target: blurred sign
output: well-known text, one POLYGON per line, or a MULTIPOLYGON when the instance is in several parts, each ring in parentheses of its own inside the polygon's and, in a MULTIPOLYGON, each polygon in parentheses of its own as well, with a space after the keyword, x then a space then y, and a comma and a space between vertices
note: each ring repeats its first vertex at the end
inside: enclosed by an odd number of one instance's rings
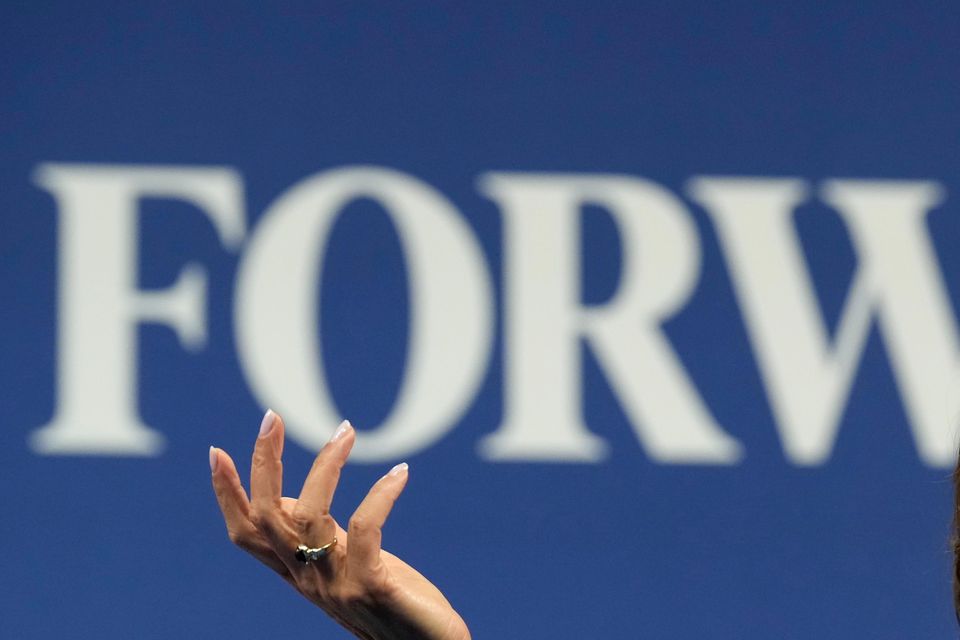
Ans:
POLYGON ((437 582, 480 638, 511 639, 909 640, 955 636, 948 543, 960 408, 960 119, 960 6, 892 3, 482 3, 288 3, 88 2, 0 3, 0 402, 4 419, 0 434, 0 638, 346 638, 346 634, 228 542, 209 484, 207 450, 212 444, 232 454, 244 479, 261 414, 269 406, 287 422, 284 493, 295 496, 316 452, 343 417, 358 427, 358 443, 337 492, 332 514, 345 521, 371 484, 397 462, 409 462, 411 479, 384 532, 384 545, 437 582))
MULTIPOLYGON (((338 417, 318 352, 316 302, 323 251, 340 207, 360 197, 378 201, 400 232, 413 304, 408 363, 396 406, 382 425, 358 436, 356 460, 385 461, 417 453, 451 430, 472 400, 490 359, 494 299, 482 249, 452 203, 436 189, 407 174, 376 167, 342 168, 307 177, 280 195, 248 232, 241 174, 232 168, 71 165, 40 165, 35 181, 57 199, 60 223, 59 404, 54 422, 32 436, 35 451, 56 454, 159 455, 164 437, 138 415, 136 326, 156 322, 175 329, 185 349, 203 349, 206 332, 206 274, 201 264, 186 265, 176 285, 162 291, 137 289, 138 200, 145 197, 186 200, 207 216, 227 251, 243 251, 235 287, 234 319, 244 372, 257 398, 288 416, 288 434, 304 446, 319 451, 338 417)), ((491 173, 479 177, 480 191, 496 203, 504 219, 506 370, 506 414, 500 427, 481 442, 480 454, 488 460, 599 462, 605 457, 606 441, 590 432, 582 414, 580 340, 591 345, 646 454, 659 463, 737 464, 743 447, 715 421, 660 325, 683 307, 697 285, 702 260, 698 235, 683 202, 666 188, 641 178, 615 175, 491 173), (579 214, 584 204, 601 206, 615 219, 624 253, 619 289, 607 304, 587 307, 580 303, 579 214)), ((716 228, 789 462, 813 466, 828 460, 872 321, 879 322, 921 459, 931 466, 950 466, 955 456, 951 415, 960 415, 958 331, 926 225, 926 215, 944 199, 942 186, 930 181, 825 180, 817 193, 847 225, 859 261, 834 337, 826 329, 791 216, 811 195, 811 184, 800 179, 694 177, 688 191, 705 208, 716 228)))

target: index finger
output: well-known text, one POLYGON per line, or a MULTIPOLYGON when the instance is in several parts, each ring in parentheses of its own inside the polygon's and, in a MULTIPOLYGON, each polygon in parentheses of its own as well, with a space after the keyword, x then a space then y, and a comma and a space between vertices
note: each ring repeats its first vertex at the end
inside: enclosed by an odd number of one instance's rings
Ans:
POLYGON ((268 410, 263 419, 258 437, 256 441, 252 463, 250 484, 251 502, 251 510, 254 523, 272 544, 278 556, 286 561, 287 555, 291 555, 297 544, 297 537, 288 525, 281 508, 282 482, 282 466, 281 457, 283 449, 284 427, 282 419, 273 410, 268 410))

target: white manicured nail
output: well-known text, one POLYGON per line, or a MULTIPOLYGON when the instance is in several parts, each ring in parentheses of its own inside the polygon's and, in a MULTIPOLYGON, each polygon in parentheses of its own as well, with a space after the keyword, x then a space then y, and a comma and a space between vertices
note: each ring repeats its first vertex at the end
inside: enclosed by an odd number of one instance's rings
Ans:
POLYGON ((217 469, 218 463, 218 456, 216 448, 210 445, 209 454, 209 462, 211 470, 211 473, 215 473, 217 469))
POLYGON ((344 420, 339 426, 331 438, 329 442, 335 442, 345 436, 346 434, 352 427, 351 423, 347 420, 344 420))
POLYGON ((408 463, 404 462, 395 466, 389 471, 388 475, 393 476, 398 476, 402 474, 407 472, 408 468, 408 463))
POLYGON ((277 415, 270 409, 268 409, 263 418, 260 426, 259 437, 264 437, 270 433, 276 421, 277 415))

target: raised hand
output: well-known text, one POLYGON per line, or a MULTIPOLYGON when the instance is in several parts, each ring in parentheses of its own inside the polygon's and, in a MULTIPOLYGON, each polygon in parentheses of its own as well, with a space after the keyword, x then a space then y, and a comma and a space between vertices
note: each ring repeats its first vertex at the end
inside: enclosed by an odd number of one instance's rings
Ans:
POLYGON ((330 516, 330 506, 342 469, 355 440, 355 430, 345 420, 316 458, 297 499, 281 497, 284 426, 281 418, 269 410, 263 419, 253 454, 249 501, 233 461, 225 451, 211 447, 210 458, 213 486, 232 541, 282 576, 294 588, 361 639, 469 640, 471 632, 440 591, 417 571, 392 554, 381 549, 381 530, 393 505, 407 483, 408 465, 400 464, 376 482, 350 519, 347 532, 330 516), (336 539, 325 555, 306 564, 297 558, 298 545, 319 549, 336 539))

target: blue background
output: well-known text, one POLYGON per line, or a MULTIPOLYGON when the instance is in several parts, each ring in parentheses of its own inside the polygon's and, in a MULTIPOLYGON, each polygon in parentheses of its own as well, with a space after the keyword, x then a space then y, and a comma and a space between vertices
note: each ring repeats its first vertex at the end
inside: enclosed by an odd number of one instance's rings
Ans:
MULTIPOLYGON (((207 447, 215 443, 245 463, 262 413, 238 368, 231 305, 237 256, 223 249, 205 218, 180 201, 146 201, 141 234, 141 287, 168 287, 185 262, 199 258, 209 272, 209 345, 199 353, 186 353, 166 326, 141 327, 140 408, 145 421, 167 435, 168 449, 157 458, 42 457, 28 449, 27 434, 49 421, 55 404, 56 211, 52 198, 29 180, 41 162, 228 165, 242 173, 251 228, 266 205, 297 180, 324 169, 355 164, 383 165, 421 178, 451 199, 476 233, 502 298, 500 212, 475 190, 475 177, 488 170, 622 173, 646 177, 679 194, 693 175, 935 179, 947 187, 948 203, 930 216, 943 272, 956 300, 960 129, 960 11, 955 3, 669 3, 664 6, 606 2, 453 5, 338 3, 167 3, 4 3, 0 10, 0 405, 4 417, 0 431, 0 636, 12 638, 347 637, 281 581, 228 544, 208 482, 207 447)), ((503 392, 501 322, 490 369, 472 407, 449 436, 411 459, 411 481, 388 526, 383 543, 439 584, 481 638, 930 638, 954 636, 948 548, 951 490, 947 470, 926 468, 918 458, 879 335, 871 333, 831 459, 821 467, 798 468, 785 460, 715 236, 702 211, 691 202, 705 252, 701 285, 666 330, 711 411, 747 451, 735 467, 662 466, 647 460, 598 365, 587 352, 584 405, 591 429, 612 443, 612 455, 599 465, 488 463, 477 457, 476 442, 500 424, 503 392)), ((338 406, 358 426, 378 424, 392 404, 403 371, 408 314, 401 248, 388 218, 371 202, 356 202, 337 223, 327 257, 321 307, 327 368, 338 406)), ((855 265, 853 253, 838 217, 811 204, 796 219, 826 319, 834 327, 855 265)), ((585 301, 602 304, 617 287, 620 248, 608 213, 590 208, 584 215, 585 301)), ((344 475, 334 510, 343 520, 386 466, 352 464, 344 475)), ((295 491, 313 455, 292 443, 287 450, 288 491, 295 491)))

